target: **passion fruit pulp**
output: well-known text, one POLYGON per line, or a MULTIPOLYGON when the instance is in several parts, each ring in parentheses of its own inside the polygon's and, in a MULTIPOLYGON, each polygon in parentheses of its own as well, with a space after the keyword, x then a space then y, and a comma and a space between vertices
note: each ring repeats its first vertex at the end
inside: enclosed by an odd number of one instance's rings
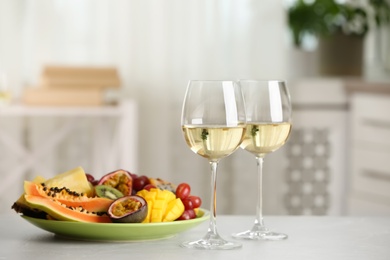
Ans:
POLYGON ((110 186, 120 191, 124 196, 131 195, 132 193, 132 184, 133 180, 131 175, 130 172, 120 169, 109 173, 105 175, 99 180, 98 185, 105 185, 110 186))
POLYGON ((130 196, 126 196, 118 199, 113 202, 110 206, 108 210, 108 214, 111 219, 114 223, 140 223, 146 218, 148 209, 146 200, 142 197, 135 195, 130 196))

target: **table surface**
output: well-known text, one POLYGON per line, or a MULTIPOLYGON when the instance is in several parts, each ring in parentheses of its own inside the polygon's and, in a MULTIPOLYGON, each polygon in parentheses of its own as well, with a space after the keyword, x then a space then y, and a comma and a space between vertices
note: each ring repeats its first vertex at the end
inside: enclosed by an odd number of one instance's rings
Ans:
MULTIPOLYGON (((281 241, 242 241, 243 247, 239 249, 222 251, 190 249, 182 248, 178 245, 183 241, 197 239, 205 235, 208 225, 207 221, 192 229, 169 239, 144 242, 101 242, 66 240, 33 226, 15 213, 0 215, 0 259, 124 259, 214 259, 317 259, 335 259, 352 260, 367 259, 374 260, 379 259, 390 260, 390 217, 352 217, 288 216, 266 216, 265 221, 268 228, 288 234, 289 239, 281 241)), ((217 216, 217 224, 220 235, 226 239, 231 239, 230 234, 234 232, 241 231, 251 226, 254 218, 250 216, 217 216)))

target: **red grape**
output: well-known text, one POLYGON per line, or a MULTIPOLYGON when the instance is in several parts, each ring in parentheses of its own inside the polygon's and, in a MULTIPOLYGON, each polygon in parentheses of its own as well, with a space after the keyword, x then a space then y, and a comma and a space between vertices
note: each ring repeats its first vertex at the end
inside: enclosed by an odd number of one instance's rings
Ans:
POLYGON ((150 181, 148 177, 143 175, 136 177, 133 181, 133 189, 137 190, 135 191, 139 191, 141 190, 148 184, 150 184, 150 181))
POLYGON ((185 183, 182 183, 178 185, 176 189, 176 197, 180 198, 182 200, 188 197, 190 194, 191 189, 189 184, 185 183))
POLYGON ((201 198, 200 197, 191 195, 191 196, 188 197, 188 199, 190 199, 192 203, 193 208, 199 208, 201 206, 202 202, 201 198))
POLYGON ((150 191, 150 189, 155 188, 156 188, 156 186, 152 184, 148 184, 146 185, 145 185, 143 189, 150 191))
POLYGON ((196 214, 194 210, 192 209, 187 209, 189 210, 185 210, 182 215, 177 219, 179 220, 187 220, 196 218, 196 214))
POLYGON ((193 203, 193 201, 189 198, 191 197, 186 197, 188 198, 182 199, 182 202, 185 208, 185 210, 192 209, 194 208, 193 203))

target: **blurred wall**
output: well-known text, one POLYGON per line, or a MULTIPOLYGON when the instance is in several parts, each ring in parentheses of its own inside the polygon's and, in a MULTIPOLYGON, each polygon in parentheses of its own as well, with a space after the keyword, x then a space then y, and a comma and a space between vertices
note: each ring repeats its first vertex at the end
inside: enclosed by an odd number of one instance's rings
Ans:
MULTIPOLYGON (((123 82, 122 98, 134 99, 138 103, 139 121, 134 123, 139 133, 139 162, 136 173, 163 178, 177 182, 189 182, 193 187, 193 193, 203 196, 206 208, 208 203, 210 175, 207 162, 189 150, 183 140, 180 127, 181 102, 189 79, 232 79, 245 78, 268 79, 275 78, 294 79, 316 76, 315 53, 307 53, 295 50, 291 47, 285 22, 284 1, 264 0, 219 0, 215 1, 201 0, 117 0, 77 1, 55 0, 27 1, 21 0, 0 0, 0 70, 5 70, 11 79, 16 101, 23 89, 37 84, 39 74, 44 64, 93 65, 113 65, 119 69, 123 82)), ((233 157, 221 161, 219 179, 219 210, 224 213, 247 214, 255 213, 256 188, 251 186, 255 178, 255 163, 252 157, 239 150, 233 157), (242 196, 246 198, 243 204, 242 196)), ((266 213, 281 214, 280 206, 274 204, 282 201, 280 197, 272 197, 271 202, 265 204, 266 213)), ((270 154, 272 164, 266 165, 267 172, 280 162, 270 154)), ((268 188, 270 198, 284 187, 268 188)), ((276 177, 264 177, 279 180, 283 178, 283 172, 276 172, 276 177)), ((67 168, 75 167, 78 161, 72 161, 67 168)), ((95 172, 98 177, 105 172, 95 172)))
MULTIPOLYGON (((21 93, 23 88, 36 85, 42 66, 46 64, 62 64, 113 65, 119 68, 123 82, 123 96, 138 101, 140 120, 135 124, 139 129, 139 173, 173 180, 192 182, 194 192, 207 197, 209 188, 209 173, 207 162, 191 152, 186 146, 181 135, 180 124, 181 103, 188 79, 286 78, 287 72, 286 64, 287 50, 282 1, 205 1, 184 1, 180 0, 158 1, 143 1, 139 0, 123 1, 17 1, 0 1, 1 22, 0 65, 13 79, 16 96, 21 93)), ((235 186, 228 174, 233 174, 231 167, 224 167, 222 162, 220 182, 222 186, 228 185, 235 186)), ((229 205, 223 206, 221 198, 221 210, 229 212, 229 205)))

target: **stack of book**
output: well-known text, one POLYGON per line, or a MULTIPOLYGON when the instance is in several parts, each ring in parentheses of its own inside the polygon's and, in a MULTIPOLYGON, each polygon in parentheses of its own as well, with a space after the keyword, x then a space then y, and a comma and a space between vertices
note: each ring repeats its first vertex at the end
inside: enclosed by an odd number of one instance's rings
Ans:
POLYGON ((108 89, 120 88, 121 82, 117 70, 111 67, 79 67, 57 66, 46 66, 43 70, 39 82, 39 86, 26 89, 23 95, 23 103, 30 105, 76 106, 82 106, 105 105, 105 95, 108 89))

